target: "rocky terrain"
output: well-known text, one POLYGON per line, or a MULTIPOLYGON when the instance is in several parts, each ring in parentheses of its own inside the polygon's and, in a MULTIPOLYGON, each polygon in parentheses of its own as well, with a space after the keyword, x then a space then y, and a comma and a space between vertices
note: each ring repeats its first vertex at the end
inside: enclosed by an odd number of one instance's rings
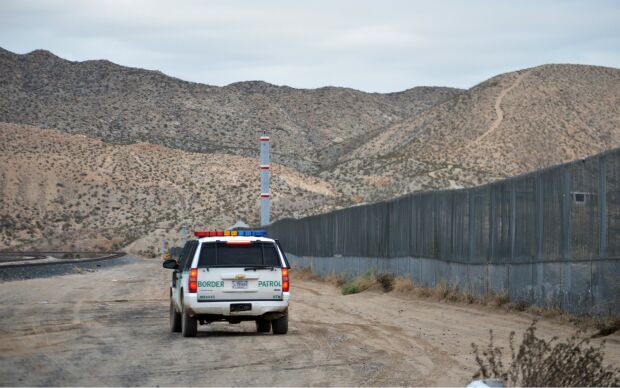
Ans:
MULTIPOLYGON (((246 157, 215 153, 191 153, 151 144, 113 145, 81 135, 71 135, 55 130, 46 130, 24 125, 0 123, 0 247, 10 249, 44 250, 59 247, 78 250, 119 248, 146 235, 148 243, 138 244, 138 249, 152 252, 159 247, 159 237, 178 241, 181 226, 219 228, 230 225, 239 219, 254 224, 258 222, 258 160, 246 157)), ((300 216, 327 210, 340 205, 337 190, 327 182, 275 163, 271 183, 273 195, 272 208, 273 217, 300 216)))
POLYGON ((356 182, 361 179, 375 179, 379 176, 386 185, 368 194, 366 200, 380 199, 413 191, 444 187, 468 186, 549 166, 588 156, 620 145, 620 69, 578 65, 546 65, 494 77, 449 100, 387 128, 352 152, 342 157, 336 167, 322 176, 337 182, 345 182, 340 186, 345 192, 358 193, 356 182))
POLYGON ((269 130, 273 135, 274 160, 304 171, 315 171, 332 163, 365 140, 369 134, 377 133, 383 128, 427 109, 460 93, 459 89, 423 87, 410 89, 399 93, 373 94, 345 88, 328 87, 312 90, 281 87, 262 82, 241 82, 222 87, 186 82, 157 72, 120 66, 104 60, 77 62, 67 61, 41 49, 21 56, 0 48, 0 121, 27 124, 45 128, 53 128, 70 133, 79 133, 115 144, 146 142, 196 152, 222 152, 257 157, 256 142, 261 130, 269 130))
POLYGON ((358 149, 353 156, 367 156, 376 150, 375 155, 416 151, 416 158, 431 161, 444 160, 454 162, 457 158, 469 166, 491 168, 495 167, 499 172, 511 174, 592 154, 593 149, 602 150, 620 134, 620 69, 578 65, 546 65, 495 77, 478 85, 448 102, 440 105, 420 115, 398 123, 358 149), (555 148, 547 155, 550 159, 530 161, 530 150, 540 151, 555 148), (454 152, 437 152, 447 148, 454 152), (499 146, 511 146, 495 150, 499 146), (481 150, 492 151, 490 155, 481 150), (509 162, 507 156, 513 159, 513 163, 509 162))
POLYGON ((264 129, 270 132, 274 157, 272 219, 313 214, 339 207, 390 198, 413 191, 471 186, 586 156, 620 145, 620 69, 579 65, 546 65, 499 75, 466 90, 432 87, 418 87, 391 94, 366 93, 346 88, 297 89, 260 82, 242 82, 220 87, 186 82, 155 71, 128 68, 105 61, 70 62, 41 49, 22 56, 0 49, 0 184, 0 249, 44 246, 119 247, 137 239, 133 247, 153 249, 159 238, 178 239, 180 224, 187 223, 189 227, 225 227, 239 219, 255 224, 258 212, 258 134, 264 129))

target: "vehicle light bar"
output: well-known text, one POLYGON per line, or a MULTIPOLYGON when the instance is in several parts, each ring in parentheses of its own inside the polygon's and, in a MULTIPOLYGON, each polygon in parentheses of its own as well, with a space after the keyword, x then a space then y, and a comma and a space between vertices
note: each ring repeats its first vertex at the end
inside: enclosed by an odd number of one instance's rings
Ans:
POLYGON ((267 237, 267 230, 232 230, 228 231, 214 230, 210 230, 208 231, 195 231, 194 234, 197 238, 222 236, 227 237, 239 236, 250 237, 267 237))

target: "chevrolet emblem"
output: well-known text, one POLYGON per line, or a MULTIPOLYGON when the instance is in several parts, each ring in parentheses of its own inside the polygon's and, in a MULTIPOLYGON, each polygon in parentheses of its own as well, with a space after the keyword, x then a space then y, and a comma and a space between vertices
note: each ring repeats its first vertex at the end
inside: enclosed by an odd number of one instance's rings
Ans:
POLYGON ((246 277, 246 275, 244 274, 237 274, 236 276, 235 274, 235 279, 242 280, 240 279, 245 279, 246 277))

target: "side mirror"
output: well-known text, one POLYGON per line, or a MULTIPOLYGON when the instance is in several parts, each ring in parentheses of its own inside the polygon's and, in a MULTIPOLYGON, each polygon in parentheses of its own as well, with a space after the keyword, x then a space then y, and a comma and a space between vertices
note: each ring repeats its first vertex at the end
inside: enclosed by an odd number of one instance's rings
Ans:
POLYGON ((176 260, 172 259, 168 259, 163 262, 163 267, 167 269, 177 269, 178 267, 176 260))

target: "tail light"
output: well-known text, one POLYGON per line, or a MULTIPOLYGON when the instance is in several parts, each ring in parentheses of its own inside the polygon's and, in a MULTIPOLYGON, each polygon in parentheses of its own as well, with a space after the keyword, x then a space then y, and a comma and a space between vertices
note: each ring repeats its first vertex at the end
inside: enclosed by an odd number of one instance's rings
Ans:
POLYGON ((282 291, 285 292, 289 292, 289 277, 288 268, 282 268, 282 291))
POLYGON ((189 293, 197 293, 197 280, 198 272, 197 268, 191 268, 189 276, 189 293))

